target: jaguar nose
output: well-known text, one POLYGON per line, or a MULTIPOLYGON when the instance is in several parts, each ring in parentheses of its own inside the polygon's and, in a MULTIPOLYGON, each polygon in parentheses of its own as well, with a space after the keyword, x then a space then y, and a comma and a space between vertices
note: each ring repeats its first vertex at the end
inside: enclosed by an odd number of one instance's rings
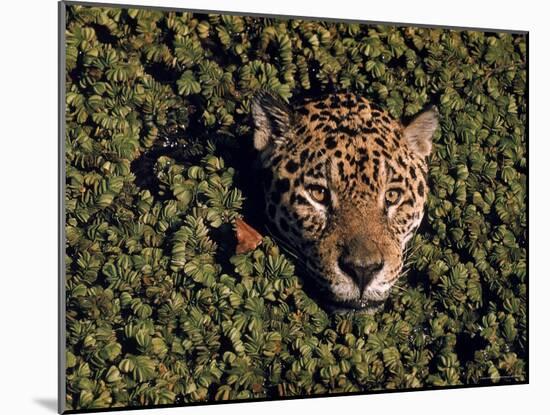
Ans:
POLYGON ((363 293, 364 289, 371 283, 378 272, 383 268, 384 264, 383 260, 361 260, 344 256, 339 258, 338 263, 341 270, 352 278, 359 289, 359 293, 363 293))

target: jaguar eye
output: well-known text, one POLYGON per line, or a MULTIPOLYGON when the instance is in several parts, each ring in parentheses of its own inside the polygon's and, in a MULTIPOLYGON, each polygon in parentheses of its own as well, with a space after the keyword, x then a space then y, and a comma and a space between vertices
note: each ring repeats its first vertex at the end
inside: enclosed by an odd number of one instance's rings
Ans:
POLYGON ((387 207, 396 205, 400 202, 402 195, 402 191, 398 189, 389 189, 385 194, 385 202, 387 207))
POLYGON ((328 189, 322 186, 316 185, 310 185, 307 190, 312 198, 312 199, 318 203, 325 205, 328 205, 330 198, 329 192, 328 189))

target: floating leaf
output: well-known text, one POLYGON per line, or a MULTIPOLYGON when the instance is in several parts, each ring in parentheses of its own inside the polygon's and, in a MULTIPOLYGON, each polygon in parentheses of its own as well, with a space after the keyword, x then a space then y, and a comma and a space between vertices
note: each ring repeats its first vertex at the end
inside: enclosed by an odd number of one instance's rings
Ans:
POLYGON ((250 251, 256 249, 258 245, 262 242, 262 236, 253 228, 241 219, 237 218, 235 221, 237 242, 236 253, 239 254, 245 253, 250 251))

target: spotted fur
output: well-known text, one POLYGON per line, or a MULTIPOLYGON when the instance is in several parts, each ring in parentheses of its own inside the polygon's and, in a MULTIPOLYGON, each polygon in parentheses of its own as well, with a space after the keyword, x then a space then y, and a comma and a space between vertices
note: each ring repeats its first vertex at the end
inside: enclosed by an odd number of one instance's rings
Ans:
POLYGON ((421 222, 427 191, 427 159, 431 151, 432 136, 438 124, 436 110, 432 109, 420 114, 406 127, 391 117, 389 113, 362 97, 351 94, 337 94, 308 101, 292 109, 268 93, 261 93, 252 100, 252 113, 255 126, 254 145, 259 152, 263 173, 267 216, 284 240, 299 256, 330 304, 337 308, 374 310, 384 301, 402 272, 405 246, 421 222))

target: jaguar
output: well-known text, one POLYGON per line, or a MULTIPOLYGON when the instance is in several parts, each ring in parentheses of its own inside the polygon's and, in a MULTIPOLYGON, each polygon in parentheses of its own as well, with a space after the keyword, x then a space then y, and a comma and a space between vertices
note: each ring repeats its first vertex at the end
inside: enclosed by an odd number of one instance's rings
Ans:
POLYGON ((250 100, 253 125, 253 145, 258 155, 264 189, 265 207, 268 220, 285 246, 297 254, 326 304, 333 310, 360 310, 373 313, 382 307, 403 270, 407 244, 422 221, 428 191, 427 174, 434 133, 438 127, 438 112, 435 106, 427 108, 405 124, 392 117, 390 113, 363 96, 350 93, 336 93, 305 100, 291 107, 272 93, 261 91, 250 100))

